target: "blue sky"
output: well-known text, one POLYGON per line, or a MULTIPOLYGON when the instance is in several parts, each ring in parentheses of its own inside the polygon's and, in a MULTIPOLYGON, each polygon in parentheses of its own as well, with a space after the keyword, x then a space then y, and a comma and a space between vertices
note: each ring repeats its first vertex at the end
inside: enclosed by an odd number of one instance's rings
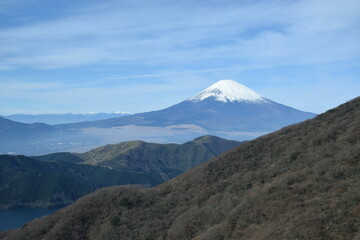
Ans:
POLYGON ((157 0, 110 0, 106 1, 82 0, 73 1, 35 0, 0 0, 0 114, 27 113, 76 113, 125 111, 133 113, 161 109, 189 98, 220 79, 233 79, 251 88, 262 95, 273 100, 303 110, 319 113, 360 95, 360 1, 348 0, 260 1, 240 0, 185 0, 179 1, 157 0))

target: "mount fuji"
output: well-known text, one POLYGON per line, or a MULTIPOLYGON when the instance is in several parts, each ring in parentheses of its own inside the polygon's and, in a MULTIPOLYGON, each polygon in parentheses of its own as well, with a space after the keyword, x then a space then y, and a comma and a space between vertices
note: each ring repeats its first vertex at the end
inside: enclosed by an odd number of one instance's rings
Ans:
POLYGON ((162 110, 136 114, 119 118, 73 124, 59 125, 66 128, 77 128, 94 127, 107 128, 127 125, 167 127, 177 125, 195 125, 211 133, 222 132, 268 132, 273 131, 290 124, 297 123, 315 116, 315 114, 298 110, 275 102, 263 97, 249 88, 233 80, 220 80, 196 95, 182 102, 162 110))
POLYGON ((41 124, 29 124, 17 123, 0 117, 0 153, 14 152, 18 154, 37 155, 61 151, 82 152, 107 144, 113 144, 125 141, 138 140, 159 143, 166 143, 173 142, 182 143, 203 135, 214 135, 228 139, 237 140, 248 140, 298 122, 314 117, 315 114, 301 111, 275 102, 262 96, 245 86, 233 80, 220 80, 196 95, 166 109, 101 120, 66 124, 51 125, 41 124), (22 127, 8 127, 14 125, 22 127))

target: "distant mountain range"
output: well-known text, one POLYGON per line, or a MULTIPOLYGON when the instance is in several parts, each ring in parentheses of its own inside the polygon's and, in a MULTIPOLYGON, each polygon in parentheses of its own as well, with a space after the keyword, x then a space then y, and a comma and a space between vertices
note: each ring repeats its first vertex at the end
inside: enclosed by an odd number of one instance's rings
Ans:
POLYGON ((126 142, 97 148, 85 153, 71 153, 65 152, 46 155, 29 157, 13 155, 0 155, 0 208, 21 207, 53 207, 67 205, 76 199, 101 187, 113 185, 136 184, 151 186, 172 178, 197 165, 232 148, 239 146, 241 142, 227 140, 212 136, 204 136, 183 144, 156 144, 137 141, 126 142))
POLYGON ((161 110, 102 120, 48 126, 44 124, 29 132, 26 129, 39 125, 27 125, 16 123, 23 128, 2 129, 4 125, 0 125, 0 132, 5 131, 8 138, 4 136, 0 141, 0 153, 14 152, 18 154, 35 155, 61 151, 85 151, 103 145, 132 140, 141 140, 161 143, 176 142, 184 142, 199 136, 209 134, 235 140, 247 140, 315 116, 315 114, 301 111, 272 101, 261 96, 247 87, 232 80, 221 80, 198 94, 180 103, 161 110))
POLYGON ((0 118, 0 154, 25 154, 29 155, 34 154, 39 154, 48 152, 57 151, 60 149, 72 147, 77 144, 82 145, 86 144, 87 141, 91 143, 95 141, 94 137, 89 136, 85 136, 78 131, 74 130, 60 130, 48 124, 40 123, 27 124, 14 121, 1 117, 0 118))
POLYGON ((39 139, 46 138, 51 135, 58 131, 57 129, 49 125, 42 123, 37 123, 29 124, 17 122, 1 117, 0 118, 0 149, 4 149, 4 144, 6 145, 13 141, 17 141, 20 143, 28 140, 29 139, 39 139))
POLYGON ((115 113, 99 113, 77 114, 68 113, 64 114, 16 114, 4 116, 7 119, 19 122, 26 123, 44 123, 52 125, 57 124, 62 124, 79 122, 92 121, 113 118, 132 115, 130 113, 122 112, 117 112, 115 113))
POLYGON ((20 239, 26 240, 65 239, 111 239, 116 240, 135 239, 139 240, 152 239, 186 239, 209 240, 227 239, 233 240, 300 239, 359 239, 360 233, 359 225, 360 201, 359 189, 360 175, 360 97, 307 121, 287 127, 268 135, 260 137, 203 164, 174 179, 153 188, 129 187, 117 187, 105 188, 78 200, 73 204, 50 215, 29 223, 20 229, 1 234, 0 237, 7 240, 20 239))

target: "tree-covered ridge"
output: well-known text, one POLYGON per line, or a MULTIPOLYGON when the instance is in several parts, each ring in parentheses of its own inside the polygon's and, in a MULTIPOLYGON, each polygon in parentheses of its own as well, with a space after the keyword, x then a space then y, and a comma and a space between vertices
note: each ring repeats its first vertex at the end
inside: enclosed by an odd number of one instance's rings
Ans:
POLYGON ((48 161, 66 161, 105 167, 120 171, 127 171, 143 173, 155 172, 161 176, 163 180, 168 180, 211 158, 216 156, 241 144, 242 142, 227 140, 214 136, 206 135, 182 144, 163 144, 149 143, 141 141, 131 141, 115 144, 103 146, 84 153, 58 153, 35 157, 36 159, 48 161))
POLYGON ((68 205, 78 198, 93 191, 105 186, 137 184, 148 186, 156 185, 176 176, 206 160, 241 144, 240 142, 227 140, 212 136, 204 136, 183 144, 156 144, 137 141, 132 141, 101 147, 85 153, 74 153, 62 152, 39 156, 30 157, 11 155, 0 155, 0 208, 27 207, 56 207, 68 205))
POLYGON ((124 172, 116 171, 101 167, 61 162, 46 162, 33 159, 25 156, 7 155, 0 155, 0 173, 1 178, 0 185, 0 208, 29 207, 58 207, 70 204, 79 197, 92 192, 104 186, 131 184, 155 185, 161 182, 160 178, 153 177, 148 174, 124 172))

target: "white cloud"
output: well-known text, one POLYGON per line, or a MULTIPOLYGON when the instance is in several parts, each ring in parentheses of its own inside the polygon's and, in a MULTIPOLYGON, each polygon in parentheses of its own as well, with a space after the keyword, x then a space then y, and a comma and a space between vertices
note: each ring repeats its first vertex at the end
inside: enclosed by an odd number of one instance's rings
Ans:
POLYGON ((55 82, 40 82, 24 81, 8 80, 4 79, 0 79, 0 90, 2 97, 6 94, 10 95, 14 93, 11 91, 30 91, 49 90, 53 90, 61 88, 65 87, 64 86, 63 84, 55 82))
POLYGON ((0 13, 5 14, 7 14, 11 12, 15 11, 21 6, 27 3, 30 3, 35 1, 33 0, 1 0, 0 3, 0 13))
POLYGON ((0 46, 1 57, 7 66, 18 67, 24 66, 42 69, 53 68, 62 68, 95 64, 124 63, 165 64, 169 63, 180 64, 192 61, 200 66, 203 61, 214 59, 221 59, 235 61, 261 61, 270 64, 298 63, 303 64, 326 61, 335 61, 358 56, 360 46, 356 44, 360 34, 358 28, 360 11, 358 2, 333 0, 329 1, 319 0, 282 3, 278 1, 270 2, 266 1, 240 6, 235 1, 222 7, 187 0, 182 4, 167 4, 160 0, 150 6, 141 1, 124 4, 114 2, 102 3, 91 6, 73 16, 47 22, 33 23, 19 27, 0 30, 0 46), (249 31, 254 33, 249 39, 249 31))

